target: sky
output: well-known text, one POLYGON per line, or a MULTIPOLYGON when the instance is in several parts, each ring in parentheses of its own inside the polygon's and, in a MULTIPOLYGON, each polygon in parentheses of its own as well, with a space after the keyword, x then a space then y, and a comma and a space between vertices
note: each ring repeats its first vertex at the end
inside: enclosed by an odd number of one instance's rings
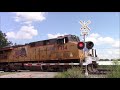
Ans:
POLYGON ((90 29, 89 33, 86 37, 86 41, 93 41, 94 43, 94 47, 97 51, 99 58, 104 58, 102 59, 109 58, 109 59, 116 58, 120 58, 120 16, 120 12, 0 12, 0 30, 2 30, 2 32, 6 33, 8 40, 18 44, 23 44, 31 42, 43 40, 47 39, 54 38, 61 35, 70 34, 76 35, 80 37, 80 40, 83 40, 83 36, 80 35, 81 31, 80 28, 82 27, 80 23, 79 22, 80 20, 83 21, 87 22, 89 19, 91 22, 88 26, 90 29))

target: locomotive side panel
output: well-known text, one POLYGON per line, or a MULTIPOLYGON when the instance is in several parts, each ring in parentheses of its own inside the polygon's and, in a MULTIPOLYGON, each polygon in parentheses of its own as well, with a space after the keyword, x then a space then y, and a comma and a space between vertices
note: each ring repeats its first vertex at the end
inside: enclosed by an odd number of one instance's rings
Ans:
POLYGON ((42 60, 40 58, 41 53, 40 55, 40 47, 37 47, 36 50, 35 57, 37 61, 38 61, 42 60))
POLYGON ((19 62, 34 61, 40 61, 55 60, 69 60, 74 59, 74 60, 78 59, 77 60, 81 59, 81 61, 84 56, 83 55, 83 51, 82 51, 77 48, 77 44, 78 42, 76 38, 71 36, 69 38, 65 37, 57 38, 58 39, 53 39, 41 41, 29 43, 30 44, 20 46, 18 47, 14 47, 12 51, 11 52, 10 54, 9 52, 9 59, 5 60, 0 60, 2 62, 4 61, 9 62, 7 61, 12 62, 19 62))
POLYGON ((23 51, 24 55, 23 53, 22 57, 20 61, 30 61, 30 49, 29 45, 27 45, 23 47, 23 51))
POLYGON ((37 49, 33 48, 30 48, 29 51, 30 51, 29 55, 30 59, 30 61, 34 61, 35 57, 35 50, 37 49))
POLYGON ((56 49, 56 45, 55 44, 53 45, 48 45, 47 48, 47 60, 57 60, 56 55, 57 50, 56 49))
POLYGON ((46 48, 47 52, 46 50, 46 60, 55 60, 54 53, 55 55, 55 48, 57 48, 53 45, 47 45, 46 48))
POLYGON ((8 58, 4 58, 7 57, 9 57, 7 56, 9 55, 5 56, 1 54, 0 58, 0 62, 8 62, 8 58))
POLYGON ((59 55, 55 57, 57 57, 59 56, 63 59, 61 60, 66 60, 69 59, 67 60, 74 59, 79 59, 79 52, 78 54, 79 51, 76 46, 76 43, 72 43, 70 42, 63 45, 59 46, 58 47, 58 53, 59 55))
POLYGON ((75 43, 70 43, 68 47, 70 49, 71 55, 72 57, 70 58, 74 59, 83 60, 84 58, 84 54, 83 50, 79 50, 77 47, 77 43, 73 42, 75 43))
POLYGON ((9 54, 8 62, 9 61, 10 62, 14 62, 15 57, 16 57, 14 53, 14 47, 13 49, 9 54))
POLYGON ((40 49, 40 61, 45 61, 47 59, 46 56, 46 50, 47 50, 46 46, 42 46, 40 49))
POLYGON ((9 58, 11 54, 12 50, 13 49, 9 50, 0 50, 0 62, 9 62, 10 61, 9 58))
POLYGON ((69 59, 68 54, 69 53, 68 44, 65 44, 61 45, 57 45, 56 50, 57 51, 56 54, 56 59, 58 60, 62 60, 69 59))
MULTIPOLYGON (((73 43, 69 42, 66 48, 68 52, 67 51, 67 55, 66 59, 79 59, 78 54, 78 49, 76 47, 76 43, 73 43)), ((65 58, 65 57, 64 56, 64 58, 65 58)))
POLYGON ((28 49, 27 51, 28 47, 26 46, 20 46, 22 47, 18 47, 14 48, 10 54, 9 58, 9 62, 22 62, 28 60, 29 60, 29 55, 28 57, 29 53, 28 55, 28 49))

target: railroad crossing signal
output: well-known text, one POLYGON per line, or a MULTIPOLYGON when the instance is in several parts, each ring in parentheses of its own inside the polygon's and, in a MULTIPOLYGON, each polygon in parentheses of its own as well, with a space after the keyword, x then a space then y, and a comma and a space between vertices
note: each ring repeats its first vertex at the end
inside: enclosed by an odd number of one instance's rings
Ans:
MULTIPOLYGON (((88 35, 90 28, 88 26, 91 22, 89 19, 87 22, 83 21, 78 22, 83 26, 79 29, 81 30, 81 35, 83 35, 84 37, 84 45, 83 45, 80 44, 82 43, 78 43, 78 48, 81 49, 80 47, 82 47, 83 49, 83 46, 85 46, 86 43, 85 42, 85 35, 88 35)), ((94 46, 90 44, 94 44, 90 42, 88 43, 91 45, 86 45, 87 48, 89 49, 93 47, 94 46)), ((85 75, 86 76, 88 76, 87 66, 86 64, 85 75)), ((85 56, 85 52, 88 52, 86 48, 84 47, 84 54, 85 56)))
POLYGON ((78 22, 83 26, 79 29, 81 30, 81 35, 88 35, 89 33, 90 28, 88 26, 91 22, 89 19, 87 22, 83 21, 78 22))

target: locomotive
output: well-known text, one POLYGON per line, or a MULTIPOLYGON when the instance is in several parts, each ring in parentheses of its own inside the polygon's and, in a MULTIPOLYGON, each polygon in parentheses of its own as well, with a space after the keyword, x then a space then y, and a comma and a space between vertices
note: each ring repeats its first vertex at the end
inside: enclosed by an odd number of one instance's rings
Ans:
POLYGON ((59 36, 56 38, 44 40, 33 42, 28 43, 23 45, 18 45, 6 47, 0 48, 0 69, 6 71, 16 70, 15 71, 22 69, 37 70, 46 70, 50 69, 55 70, 63 70, 63 68, 66 69, 69 67, 74 66, 80 66, 85 64, 91 66, 87 68, 89 69, 87 70, 92 71, 95 69, 96 69, 97 63, 96 64, 97 58, 96 60, 97 55, 96 54, 96 50, 93 49, 94 43, 90 41, 85 43, 81 41, 80 40, 78 36, 69 34, 70 35, 59 36), (88 55, 92 55, 89 57, 92 57, 92 61, 88 63, 89 60, 85 59, 88 55), (85 53, 84 47, 86 46, 87 51, 85 53))

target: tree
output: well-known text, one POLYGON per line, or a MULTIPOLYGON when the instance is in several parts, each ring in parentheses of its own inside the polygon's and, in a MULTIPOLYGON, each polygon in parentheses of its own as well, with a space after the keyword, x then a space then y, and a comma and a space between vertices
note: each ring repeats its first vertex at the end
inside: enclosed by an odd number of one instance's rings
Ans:
POLYGON ((13 45, 12 44, 12 42, 10 41, 8 41, 7 37, 6 39, 6 34, 4 33, 0 30, 0 48, 7 46, 13 45))

